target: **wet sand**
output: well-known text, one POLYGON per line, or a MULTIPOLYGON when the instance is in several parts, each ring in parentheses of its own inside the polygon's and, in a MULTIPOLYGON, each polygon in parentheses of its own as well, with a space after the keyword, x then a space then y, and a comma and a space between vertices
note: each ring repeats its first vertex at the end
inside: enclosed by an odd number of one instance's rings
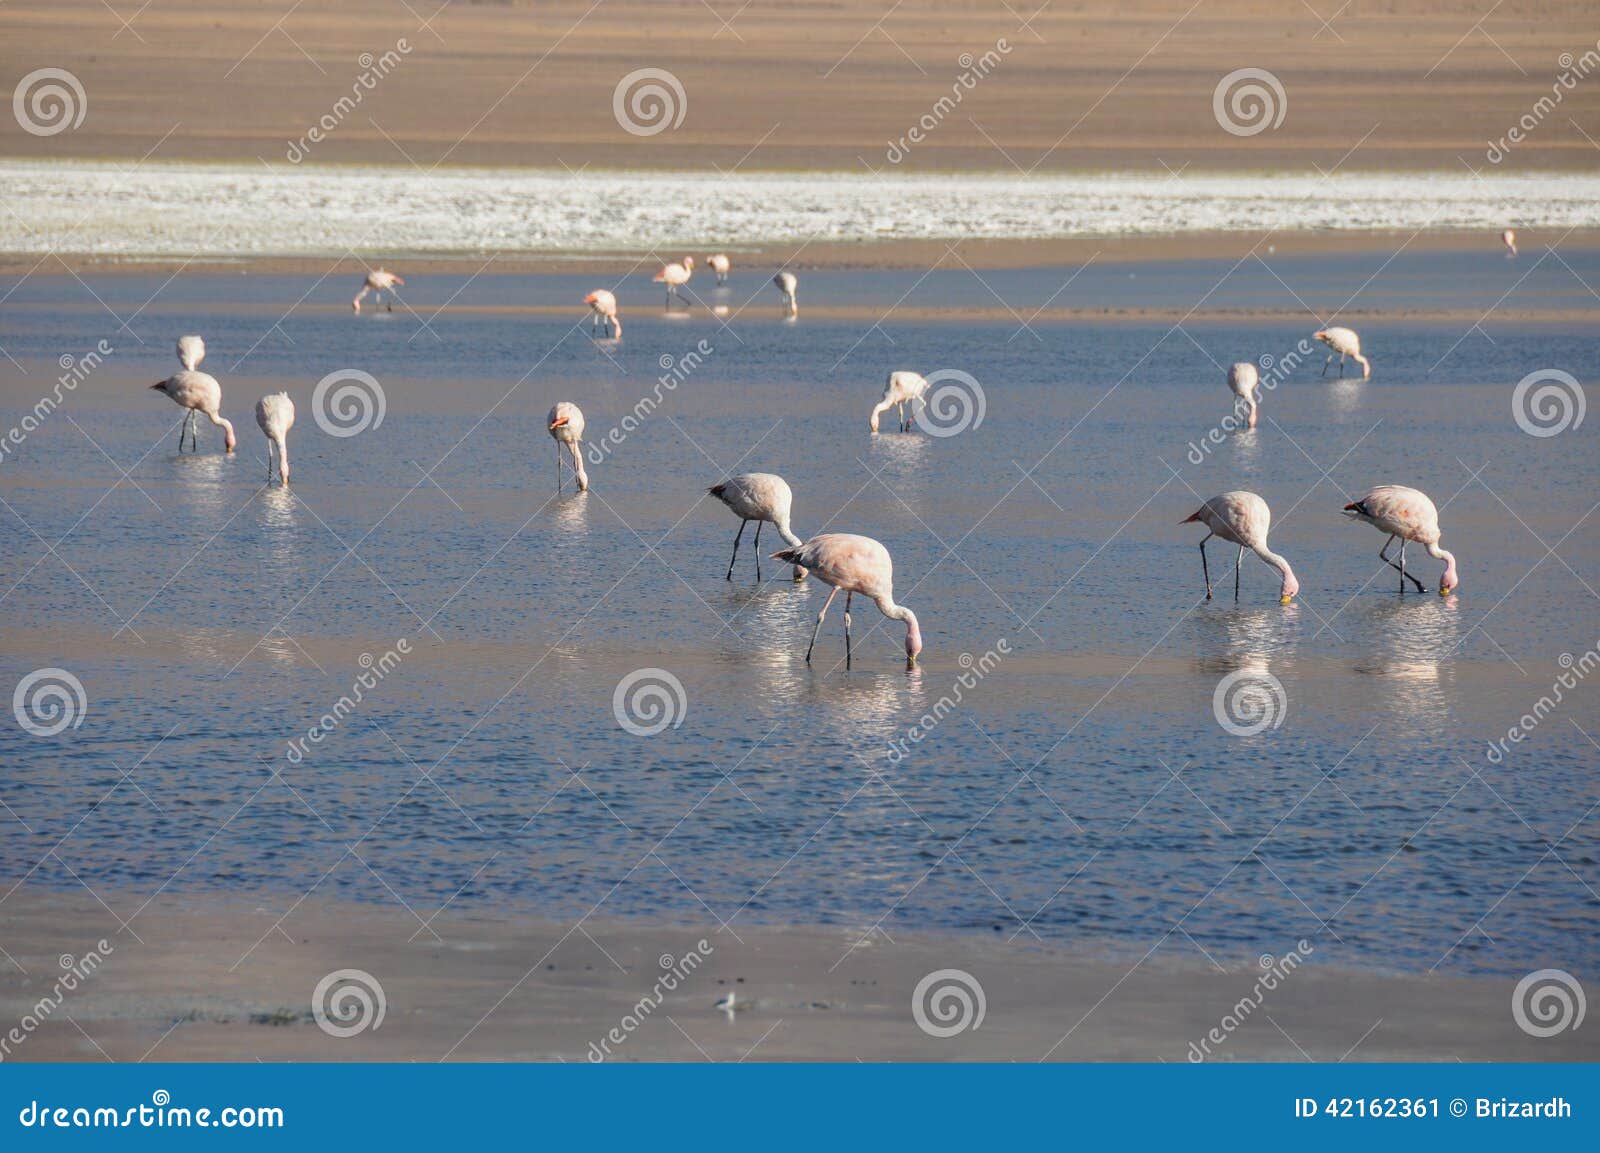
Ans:
POLYGON ((97 970, 9 1054, 8 1060, 531 1060, 593 1061, 610 1029, 620 1029, 609 1060, 1191 1060, 1190 1045, 1218 1027, 1225 1039, 1209 1046, 1218 1060, 1594 1060, 1600 1039, 1579 1029, 1542 1041, 1521 1033, 1509 1014, 1510 980, 1350 973, 1313 963, 1285 970, 1279 954, 1277 987, 1254 994, 1264 959, 1204 957, 1179 928, 1144 956, 1044 948, 1027 936, 891 935, 873 927, 660 926, 595 918, 569 923, 460 916, 400 906, 359 907, 291 897, 272 907, 107 894, 106 906, 84 893, 50 896, 20 892, 0 905, 0 925, 10 957, 0 961, 0 1020, 16 1021, 51 988, 65 957, 83 958, 102 933, 111 947, 97 970), (387 1002, 381 1026, 344 1039, 323 1034, 310 1012, 312 990, 326 973, 356 967, 375 977, 387 1002), (947 1038, 925 1035, 910 1013, 913 990, 926 974, 945 967, 963 970, 984 989, 982 1025, 947 1038), (623 1023, 664 972, 660 958, 680 961, 692 951, 702 956, 634 1027, 623 1023), (713 1006, 731 991, 749 1006, 729 1018, 713 1006), (1231 1034, 1220 1023, 1231 1013, 1244 1019, 1231 1034), (1261 1002, 1238 1015, 1238 1001, 1248 996, 1261 1002))

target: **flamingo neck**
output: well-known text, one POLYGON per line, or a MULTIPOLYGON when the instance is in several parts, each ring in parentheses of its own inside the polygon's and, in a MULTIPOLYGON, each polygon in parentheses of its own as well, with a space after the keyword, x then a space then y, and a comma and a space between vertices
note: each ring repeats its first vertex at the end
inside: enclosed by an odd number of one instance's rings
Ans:
POLYGON ((289 480, 289 463, 287 457, 286 437, 281 434, 274 438, 278 453, 280 477, 283 484, 287 485, 289 480))
POLYGON ((1252 550, 1265 561, 1279 570, 1283 578, 1282 595, 1291 595, 1298 590, 1298 582, 1287 559, 1262 545, 1252 550))
POLYGON ((580 491, 587 490, 588 486, 588 477, 584 465, 580 441, 574 439, 568 443, 572 458, 574 471, 576 475, 580 491))
POLYGON ((1442 578, 1444 584, 1448 587, 1454 587, 1458 582, 1457 575, 1456 560, 1453 554, 1443 549, 1436 543, 1426 545, 1426 550, 1433 558, 1445 561, 1446 567, 1442 578))
POLYGON ((914 664, 923 647, 919 624, 914 612, 908 607, 895 604, 889 596, 874 601, 886 617, 906 622, 907 628, 905 643, 908 667, 914 664))
POLYGON ((894 406, 895 402, 887 396, 873 408, 870 418, 870 427, 872 432, 877 432, 879 427, 879 415, 894 406))
MULTIPOLYGON (((803 547, 804 542, 791 530, 788 517, 773 522, 777 531, 785 542, 796 549, 803 547)), ((806 568, 796 563, 793 567, 793 579, 797 581, 803 581, 808 574, 806 568)))

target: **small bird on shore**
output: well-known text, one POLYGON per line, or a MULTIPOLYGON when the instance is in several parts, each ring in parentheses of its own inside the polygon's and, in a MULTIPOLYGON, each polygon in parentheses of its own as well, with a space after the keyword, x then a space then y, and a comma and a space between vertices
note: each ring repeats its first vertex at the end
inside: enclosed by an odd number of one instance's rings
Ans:
POLYGON ((1257 396, 1259 377, 1255 364, 1250 362, 1237 362, 1230 367, 1228 374, 1228 385, 1241 402, 1248 407, 1248 428, 1253 429, 1257 426, 1258 412, 1257 396))
POLYGON ((548 431, 558 445, 558 494, 561 490, 563 473, 561 445, 565 445, 570 452, 578 491, 587 491, 588 479, 584 466, 581 446, 585 422, 583 414, 576 404, 562 400, 552 407, 548 415, 548 431))
POLYGON ((771 554, 772 558, 802 567, 833 588, 818 615, 806 656, 809 665, 817 636, 832 600, 841 589, 848 593, 844 613, 847 670, 851 665, 851 604, 854 594, 860 593, 872 600, 886 617, 905 622, 907 626, 905 645, 908 669, 914 668, 923 646, 917 617, 909 607, 896 604, 893 598, 891 557, 887 549, 877 540, 854 534, 830 533, 814 537, 803 545, 771 554))
POLYGON ((892 407, 897 408, 899 419, 899 432, 910 432, 911 424, 905 414, 905 405, 910 402, 914 416, 917 404, 923 402, 930 383, 920 374, 910 371, 891 371, 887 376, 885 389, 879 402, 872 410, 869 420, 870 431, 875 434, 879 431, 879 415, 892 407))
POLYGON ((289 464, 287 459, 286 438, 295 421, 295 409, 292 401, 286 391, 262 397, 255 407, 255 416, 259 427, 268 440, 269 451, 267 480, 270 485, 273 470, 272 463, 274 446, 277 450, 278 470, 282 486, 287 486, 289 482, 289 464))
POLYGON ((591 331, 603 322, 607 336, 621 337, 621 324, 618 316, 616 296, 611 292, 600 288, 590 293, 584 298, 584 302, 589 305, 592 313, 591 331))
POLYGON ((1448 596, 1459 584, 1455 556, 1438 546, 1441 535, 1437 508, 1429 497, 1418 490, 1404 486, 1384 485, 1373 488, 1358 500, 1344 506, 1343 511, 1352 518, 1371 524, 1389 534, 1379 554, 1381 560, 1400 573, 1399 591, 1404 595, 1408 578, 1420 593, 1425 591, 1422 583, 1405 570, 1405 543, 1410 540, 1423 545, 1430 556, 1445 562, 1438 591, 1441 596, 1448 596), (1387 550, 1397 537, 1401 540, 1398 564, 1387 556, 1387 550))
POLYGON ((797 296, 797 277, 790 272, 784 271, 774 275, 773 282, 780 290, 783 300, 783 306, 787 314, 791 317, 797 317, 798 313, 797 296))
POLYGON ((724 254, 719 253, 710 256, 707 261, 710 268, 715 272, 718 285, 726 285, 731 265, 729 258, 724 254))
POLYGON ((179 452, 182 448, 185 430, 189 432, 193 449, 197 451, 192 415, 198 412, 223 429, 225 434, 226 451, 231 454, 236 448, 236 438, 232 424, 220 416, 221 390, 219 382, 207 373, 185 369, 168 379, 148 386, 153 390, 161 391, 181 407, 190 410, 180 431, 179 452))
MULTIPOLYGON (((779 534, 791 546, 800 547, 804 543, 789 527, 793 497, 791 488, 781 476, 769 473, 747 473, 733 476, 706 490, 742 519, 736 536, 726 578, 731 581, 742 533, 752 519, 758 523, 754 544, 757 580, 761 577, 759 539, 763 523, 772 523, 779 534)), ((793 576, 794 581, 803 581, 807 574, 803 567, 795 566, 793 576)))
MULTIPOLYGON (((665 264, 661 270, 653 277, 653 282, 666 284, 666 307, 670 309, 674 299, 684 300, 678 291, 679 286, 686 284, 691 278, 694 262, 692 256, 685 256, 681 262, 665 264)), ((687 308, 688 302, 684 301, 687 308)))
POLYGON ((1343 379, 1345 361, 1348 356, 1363 367, 1362 380, 1369 379, 1371 371, 1371 364, 1361 353, 1360 338, 1356 332, 1346 327, 1331 327, 1314 333, 1314 338, 1333 349, 1325 362, 1324 370, 1321 375, 1325 376, 1327 369, 1332 362, 1335 354, 1339 356, 1339 376, 1343 379))
POLYGON ((402 277, 381 267, 368 273, 361 289, 351 302, 354 313, 360 313, 362 300, 370 293, 375 293, 374 300, 375 307, 380 302, 385 304, 386 311, 392 312, 392 300, 395 295, 393 289, 395 285, 404 285, 405 281, 402 277), (387 301, 383 300, 385 291, 389 293, 391 299, 387 301))
POLYGON ((1200 543, 1207 601, 1213 598, 1204 543, 1214 535, 1239 546, 1235 577, 1235 601, 1240 598, 1240 571, 1245 550, 1249 549, 1283 574, 1279 600, 1286 606, 1299 591, 1299 583, 1286 559, 1270 550, 1267 545, 1271 516, 1269 507, 1263 498, 1253 492, 1234 490, 1212 497, 1181 523, 1200 522, 1211 531, 1200 543))

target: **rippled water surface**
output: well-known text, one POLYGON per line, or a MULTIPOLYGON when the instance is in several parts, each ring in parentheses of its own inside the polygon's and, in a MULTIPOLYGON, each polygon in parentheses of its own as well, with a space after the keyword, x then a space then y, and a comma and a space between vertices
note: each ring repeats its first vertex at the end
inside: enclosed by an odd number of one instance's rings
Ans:
MULTIPOLYGON (((458 306, 571 302, 593 285, 559 277, 410 277, 406 309, 352 318, 346 285, 250 275, 28 277, 0 310, 0 426, 21 429, 70 356, 115 349, 0 458, 0 690, 48 667, 69 671, 88 700, 77 725, 49 738, 0 724, 0 877, 30 886, 89 886, 134 904, 158 893, 224 892, 281 903, 309 890, 366 901, 563 917, 604 914, 984 931, 1142 954, 1156 944, 1238 958, 1315 936, 1318 960, 1370 967, 1515 972, 1600 959, 1599 675, 1577 685, 1498 761, 1485 753, 1600 636, 1595 417, 1552 437, 1528 436, 1512 417, 1513 386, 1533 369, 1562 368, 1589 382, 1600 346, 1590 324, 1502 324, 1476 309, 1589 308, 1597 261, 1509 262, 1485 256, 1408 256, 1371 283, 1356 306, 1470 309, 1461 323, 1362 323, 1373 379, 1319 379, 1315 353, 1266 397, 1258 431, 1205 437, 1230 410, 1219 364, 1292 353, 1315 319, 1021 325, 1072 272, 984 273, 987 282, 900 274, 807 273, 803 300, 858 305, 865 319, 781 319, 769 294, 724 323, 703 308, 671 321, 635 276, 624 341, 592 342, 584 319, 458 306), (826 590, 767 563, 756 581, 748 531, 732 582, 723 580, 737 522, 703 490, 730 469, 775 470, 794 485, 796 529, 869 533, 893 551, 897 596, 919 613, 927 652, 908 674, 900 628, 858 603, 854 667, 846 672, 837 602, 808 669, 803 649, 826 590), (1368 484, 1408 482, 1433 495, 1462 573, 1459 596, 1435 596, 1438 562, 1407 551, 1431 591, 1402 597, 1376 555, 1383 538, 1338 512, 1368 484), (1263 494, 1303 593, 1280 607, 1275 573, 1249 557, 1236 605, 1227 547, 1209 548, 1220 597, 1206 603, 1190 514, 1202 498, 1238 486, 1263 494), (983 422, 950 438, 865 429, 885 371, 897 366, 970 372, 984 391, 983 422), (203 330, 241 451, 222 456, 220 431, 201 423, 199 455, 176 453, 178 409, 146 386, 173 370, 172 339, 203 330), (559 398, 582 405, 593 445, 618 428, 587 495, 559 494, 544 413, 559 398), (373 373, 386 398, 382 424, 335 438, 313 420, 312 387, 340 367, 373 373), (282 388, 297 402, 292 490, 270 489, 253 400, 282 388), (618 723, 613 692, 644 667, 667 673, 672 726, 641 737, 618 723), (1219 724, 1214 695, 1235 674, 1266 689, 1267 725, 1240 736, 1219 724), (914 286, 913 305, 1008 301, 1017 321, 898 320, 890 309, 914 286), (642 395, 659 407, 623 426, 642 395)), ((1079 301, 1184 309, 1221 276, 1217 306, 1282 307, 1287 284, 1317 308, 1349 298, 1374 269, 1335 257, 1225 278, 1229 262, 1096 271, 1079 301)), ((762 290, 754 272, 722 296, 735 309, 762 290)))

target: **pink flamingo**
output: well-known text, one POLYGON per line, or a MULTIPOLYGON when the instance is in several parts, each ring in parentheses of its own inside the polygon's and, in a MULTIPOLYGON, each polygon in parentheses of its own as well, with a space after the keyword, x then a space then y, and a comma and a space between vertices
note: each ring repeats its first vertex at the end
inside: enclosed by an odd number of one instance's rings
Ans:
POLYGON ((1354 519, 1366 522, 1389 534, 1379 555, 1382 560, 1400 573, 1400 592, 1404 595, 1406 579, 1410 579, 1419 593, 1424 592, 1424 585, 1405 570, 1404 550, 1407 541, 1414 541, 1425 546, 1429 555, 1446 563, 1438 591, 1441 596, 1448 596, 1459 584, 1455 556, 1438 546, 1441 535, 1437 508, 1428 496, 1417 490, 1405 486, 1383 485, 1372 489, 1358 500, 1346 505, 1343 511, 1354 519), (1397 537, 1401 540, 1398 564, 1387 556, 1387 549, 1397 537))
MULTIPOLYGON (((375 293, 374 303, 383 302, 383 296, 386 291, 390 293, 391 299, 395 296, 392 288, 396 285, 405 285, 404 279, 397 274, 389 272, 381 268, 369 272, 360 291, 352 301, 352 308, 358 315, 361 310, 361 302, 370 292, 375 293)), ((386 310, 392 312, 392 300, 385 302, 386 310)))
MULTIPOLYGON (((692 256, 687 256, 677 263, 667 263, 653 278, 653 282, 666 284, 666 307, 670 308, 674 298, 682 300, 677 288, 687 283, 691 276, 694 263, 692 256)), ((689 303, 685 301, 686 308, 689 303)))
POLYGON ((718 286, 726 284, 731 266, 729 258, 724 254, 719 254, 710 255, 707 261, 708 265, 716 274, 718 286))
POLYGON ((292 400, 286 392, 262 396, 255 407, 255 416, 259 427, 269 442, 268 485, 271 479, 273 448, 277 449, 278 469, 282 485, 287 486, 289 482, 289 464, 287 460, 286 437, 294 422, 295 410, 292 400))
POLYGON ((788 271, 784 271, 774 275, 773 282, 780 290, 783 300, 783 307, 788 315, 796 318, 798 314, 797 295, 797 277, 788 271))
POLYGON ((879 432, 879 415, 891 407, 896 407, 899 415, 899 431, 903 433, 909 431, 911 426, 905 415, 905 405, 909 402, 915 415, 916 404, 923 401, 930 383, 919 374, 911 371, 891 371, 887 377, 885 390, 879 403, 873 408, 869 420, 870 431, 875 434, 879 432))
POLYGON ((585 422, 584 416, 576 404, 563 400, 552 407, 548 416, 548 429, 551 436, 558 444, 558 494, 561 490, 562 478, 561 444, 565 444, 570 451, 578 491, 587 491, 588 478, 584 467, 581 446, 585 422))
POLYGON ((207 373, 185 369, 168 379, 148 386, 153 390, 161 391, 181 407, 190 410, 180 431, 179 449, 181 453, 185 429, 189 432, 193 448, 198 451, 192 424, 193 413, 198 412, 206 416, 213 424, 223 428, 225 433, 226 451, 231 454, 236 448, 236 438, 232 424, 220 416, 221 390, 219 382, 207 373))
POLYGON ((872 600, 886 617, 906 622, 907 628, 905 647, 908 669, 914 668, 922 643, 918 621, 911 608, 894 603, 892 584, 892 561, 886 548, 876 540, 853 534, 828 533, 814 537, 801 546, 782 550, 770 555, 775 559, 802 567, 833 588, 818 615, 806 656, 808 665, 826 613, 838 591, 843 588, 848 595, 844 612, 847 670, 851 663, 850 607, 854 594, 858 592, 872 600))
MULTIPOLYGON (((1314 338, 1328 346, 1339 356, 1339 376, 1343 379, 1346 356, 1353 359, 1363 367, 1363 381, 1370 377, 1371 367, 1369 362, 1361 353, 1360 339, 1357 333, 1347 327, 1331 327, 1314 333, 1314 338)), ((1328 367, 1334 359, 1331 352, 1326 361, 1322 375, 1325 375, 1328 367)))
POLYGON ((197 370, 207 354, 203 338, 198 335, 187 335, 179 338, 176 347, 178 358, 182 367, 188 370, 197 370))
POLYGON ((1514 230, 1507 228, 1501 234, 1501 239, 1503 244, 1507 250, 1507 259, 1514 258, 1519 254, 1516 245, 1516 234, 1514 230))
MULTIPOLYGON (((778 533, 790 546, 801 547, 803 543, 789 526, 793 498, 791 488, 781 476, 768 473, 747 473, 734 476, 708 489, 708 494, 715 497, 742 519, 735 541, 726 579, 731 581, 742 532, 751 519, 758 523, 753 547, 756 558, 756 576, 760 579, 759 537, 763 523, 773 523, 778 533)), ((805 580, 806 570, 798 565, 794 569, 793 578, 796 582, 805 580)))
POLYGON ((621 337, 621 326, 617 310, 617 302, 613 293, 607 290, 600 289, 592 292, 583 299, 590 307, 593 314, 591 332, 603 320, 607 336, 621 337))
POLYGON ((1228 383, 1230 388, 1248 408, 1248 428, 1253 429, 1257 426, 1258 410, 1257 394, 1259 379, 1256 365, 1250 362, 1237 362, 1230 367, 1228 374, 1228 383))
POLYGON ((1280 602, 1288 605, 1299 590, 1299 584, 1287 560, 1266 547, 1271 516, 1268 504, 1258 495, 1247 491, 1237 490, 1220 494, 1206 501, 1197 511, 1180 523, 1201 522, 1211 531, 1200 542, 1207 601, 1213 597, 1204 544, 1213 535, 1240 546, 1235 575, 1235 601, 1240 599, 1240 574, 1244 552, 1248 548, 1282 573, 1280 602))

